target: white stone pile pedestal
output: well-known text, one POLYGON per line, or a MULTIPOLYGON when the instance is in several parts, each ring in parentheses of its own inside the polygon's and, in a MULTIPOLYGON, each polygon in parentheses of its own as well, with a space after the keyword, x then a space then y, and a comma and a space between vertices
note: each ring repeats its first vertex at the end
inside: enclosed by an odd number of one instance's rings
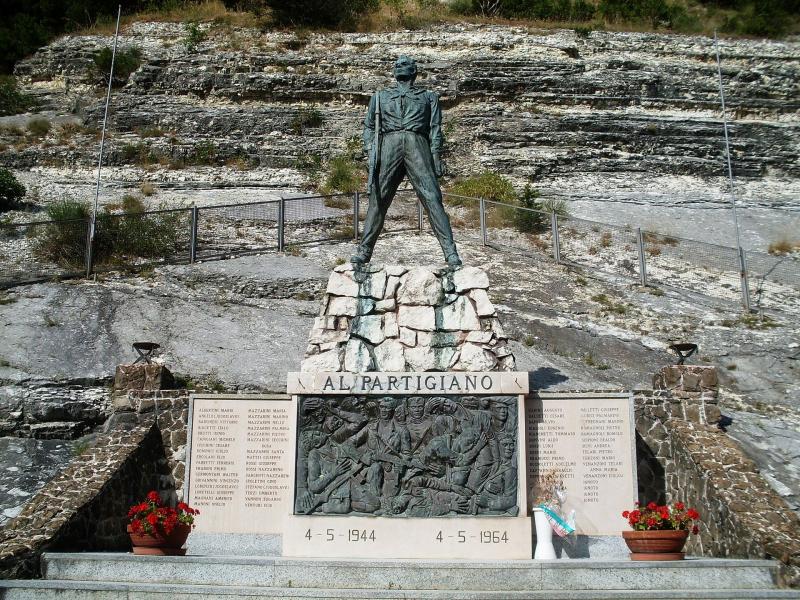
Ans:
POLYGON ((484 271, 476 267, 467 267, 457 270, 435 266, 369 265, 356 269, 350 264, 336 266, 330 276, 319 316, 315 320, 301 370, 306 372, 431 371, 512 371, 516 364, 495 309, 488 296, 489 280, 484 271))

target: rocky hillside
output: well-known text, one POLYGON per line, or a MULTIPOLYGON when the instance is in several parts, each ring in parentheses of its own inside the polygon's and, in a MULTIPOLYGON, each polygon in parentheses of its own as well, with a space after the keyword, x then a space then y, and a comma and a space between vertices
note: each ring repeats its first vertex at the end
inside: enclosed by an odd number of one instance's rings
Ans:
MULTIPOLYGON (((574 215, 659 230, 673 235, 730 243, 732 228, 727 192, 713 44, 709 39, 650 34, 527 30, 520 28, 450 25, 426 31, 373 34, 297 34, 204 26, 207 38, 190 51, 182 24, 135 23, 123 32, 122 48, 139 47, 142 63, 113 97, 103 203, 118 202, 122 194, 146 190, 146 205, 217 204, 262 199, 280 192, 308 189, 330 155, 352 151, 371 90, 387 83, 393 57, 404 52, 418 57, 424 84, 442 93, 451 179, 488 169, 506 174, 519 186, 531 180, 546 196, 566 198, 574 215)), ((15 515, 26 499, 108 414, 110 395, 107 386, 115 364, 133 359, 129 343, 142 338, 162 343, 168 364, 192 385, 239 390, 282 390, 285 372, 299 366, 329 270, 351 252, 349 243, 306 248, 301 256, 264 256, 157 269, 139 276, 111 275, 94 282, 53 282, 15 288, 0 298, 0 428, 2 435, 31 438, 0 443, 4 490, 0 495, 1 520, 15 515)), ((566 389, 648 387, 650 373, 674 359, 665 350, 670 341, 699 342, 701 362, 720 366, 728 432, 742 442, 779 492, 800 511, 800 417, 797 364, 798 317, 795 302, 774 313, 767 326, 742 318, 735 301, 720 302, 702 294, 708 278, 700 270, 681 273, 681 291, 656 289, 486 248, 459 238, 466 261, 488 269, 497 306, 520 369, 534 372, 535 386, 566 389)), ((723 40, 723 81, 734 120, 731 131, 745 246, 757 249, 800 230, 800 43, 723 40)), ((93 53, 111 43, 107 36, 68 36, 17 65, 22 88, 40 101, 40 114, 0 118, 0 165, 11 167, 28 186, 33 211, 66 196, 92 198, 104 89, 92 71, 93 53), (42 116, 55 126, 36 135, 22 130, 42 116)), ((375 261, 419 264, 438 254, 432 237, 406 234, 381 240, 375 261)), ((23 222, 36 216, 19 210, 9 218, 23 222)))
MULTIPOLYGON (((713 39, 656 34, 596 32, 580 35, 572 31, 461 25, 443 26, 427 31, 361 34, 294 34, 205 25, 206 40, 187 48, 187 29, 181 24, 136 22, 125 31, 120 45, 141 50, 141 65, 113 97, 108 178, 136 185, 143 180, 160 182, 162 192, 184 189, 188 180, 213 189, 214 182, 260 183, 275 188, 303 189, 320 170, 318 161, 353 147, 371 91, 388 83, 393 57, 405 52, 419 59, 422 84, 438 91, 444 100, 448 160, 451 176, 466 176, 485 169, 500 171, 521 186, 530 180, 547 195, 568 199, 576 216, 663 229, 672 234, 730 244, 730 226, 707 231, 709 223, 731 223, 713 39), (699 210, 685 219, 687 207, 699 210)), ((725 90, 732 119, 731 140, 746 246, 760 249, 800 227, 796 197, 800 196, 799 116, 800 45, 795 42, 721 41, 725 90)), ((35 181, 44 199, 58 195, 69 182, 80 190, 97 158, 96 131, 102 119, 102 88, 92 70, 94 52, 110 44, 109 37, 69 35, 17 65, 17 75, 54 119, 80 122, 61 136, 56 130, 37 142, 21 142, 6 133, 0 163, 19 169, 36 169, 35 181)), ((172 199, 194 200, 191 194, 176 193, 172 199)))

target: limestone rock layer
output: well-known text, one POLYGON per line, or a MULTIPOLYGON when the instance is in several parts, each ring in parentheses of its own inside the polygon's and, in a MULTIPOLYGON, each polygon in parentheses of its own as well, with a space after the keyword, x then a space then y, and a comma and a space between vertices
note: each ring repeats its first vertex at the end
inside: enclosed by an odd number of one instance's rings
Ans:
POLYGON ((467 267, 457 271, 431 266, 371 265, 357 270, 347 264, 336 267, 330 276, 320 312, 310 334, 302 371, 345 371, 354 372, 377 371, 506 371, 515 369, 515 360, 507 344, 508 340, 487 292, 490 278, 478 267, 467 267))

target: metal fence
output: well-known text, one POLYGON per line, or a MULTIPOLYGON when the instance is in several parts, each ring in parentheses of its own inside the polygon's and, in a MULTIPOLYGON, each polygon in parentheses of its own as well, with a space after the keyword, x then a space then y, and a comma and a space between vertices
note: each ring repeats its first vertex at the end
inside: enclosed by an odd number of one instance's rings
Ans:
MULTIPOLYGON (((369 202, 365 193, 320 196, 285 197, 258 202, 98 216, 90 261, 87 253, 89 220, 51 221, 0 225, 0 287, 107 270, 219 259, 267 251, 284 251, 303 244, 359 239, 369 202)), ((509 251, 615 275, 645 285, 664 285, 734 302, 742 302, 747 309, 800 308, 800 260, 706 243, 627 227, 618 226, 476 198, 445 194, 445 201, 459 242, 473 242, 501 251, 509 251)), ((387 215, 384 231, 429 230, 426 216, 412 189, 400 190, 387 215)))

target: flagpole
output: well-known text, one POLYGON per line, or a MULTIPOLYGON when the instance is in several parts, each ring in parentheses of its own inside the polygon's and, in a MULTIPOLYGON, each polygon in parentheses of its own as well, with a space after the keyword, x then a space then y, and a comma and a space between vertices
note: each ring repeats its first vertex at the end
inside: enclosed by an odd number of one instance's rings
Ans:
POLYGON ((110 70, 108 80, 107 92, 101 136, 101 141, 98 162, 96 190, 88 238, 87 256, 86 265, 86 274, 87 278, 91 276, 93 264, 93 251, 96 228, 96 220, 98 208, 104 147, 107 123, 110 101, 115 59, 117 47, 121 12, 121 3, 118 10, 110 70))

